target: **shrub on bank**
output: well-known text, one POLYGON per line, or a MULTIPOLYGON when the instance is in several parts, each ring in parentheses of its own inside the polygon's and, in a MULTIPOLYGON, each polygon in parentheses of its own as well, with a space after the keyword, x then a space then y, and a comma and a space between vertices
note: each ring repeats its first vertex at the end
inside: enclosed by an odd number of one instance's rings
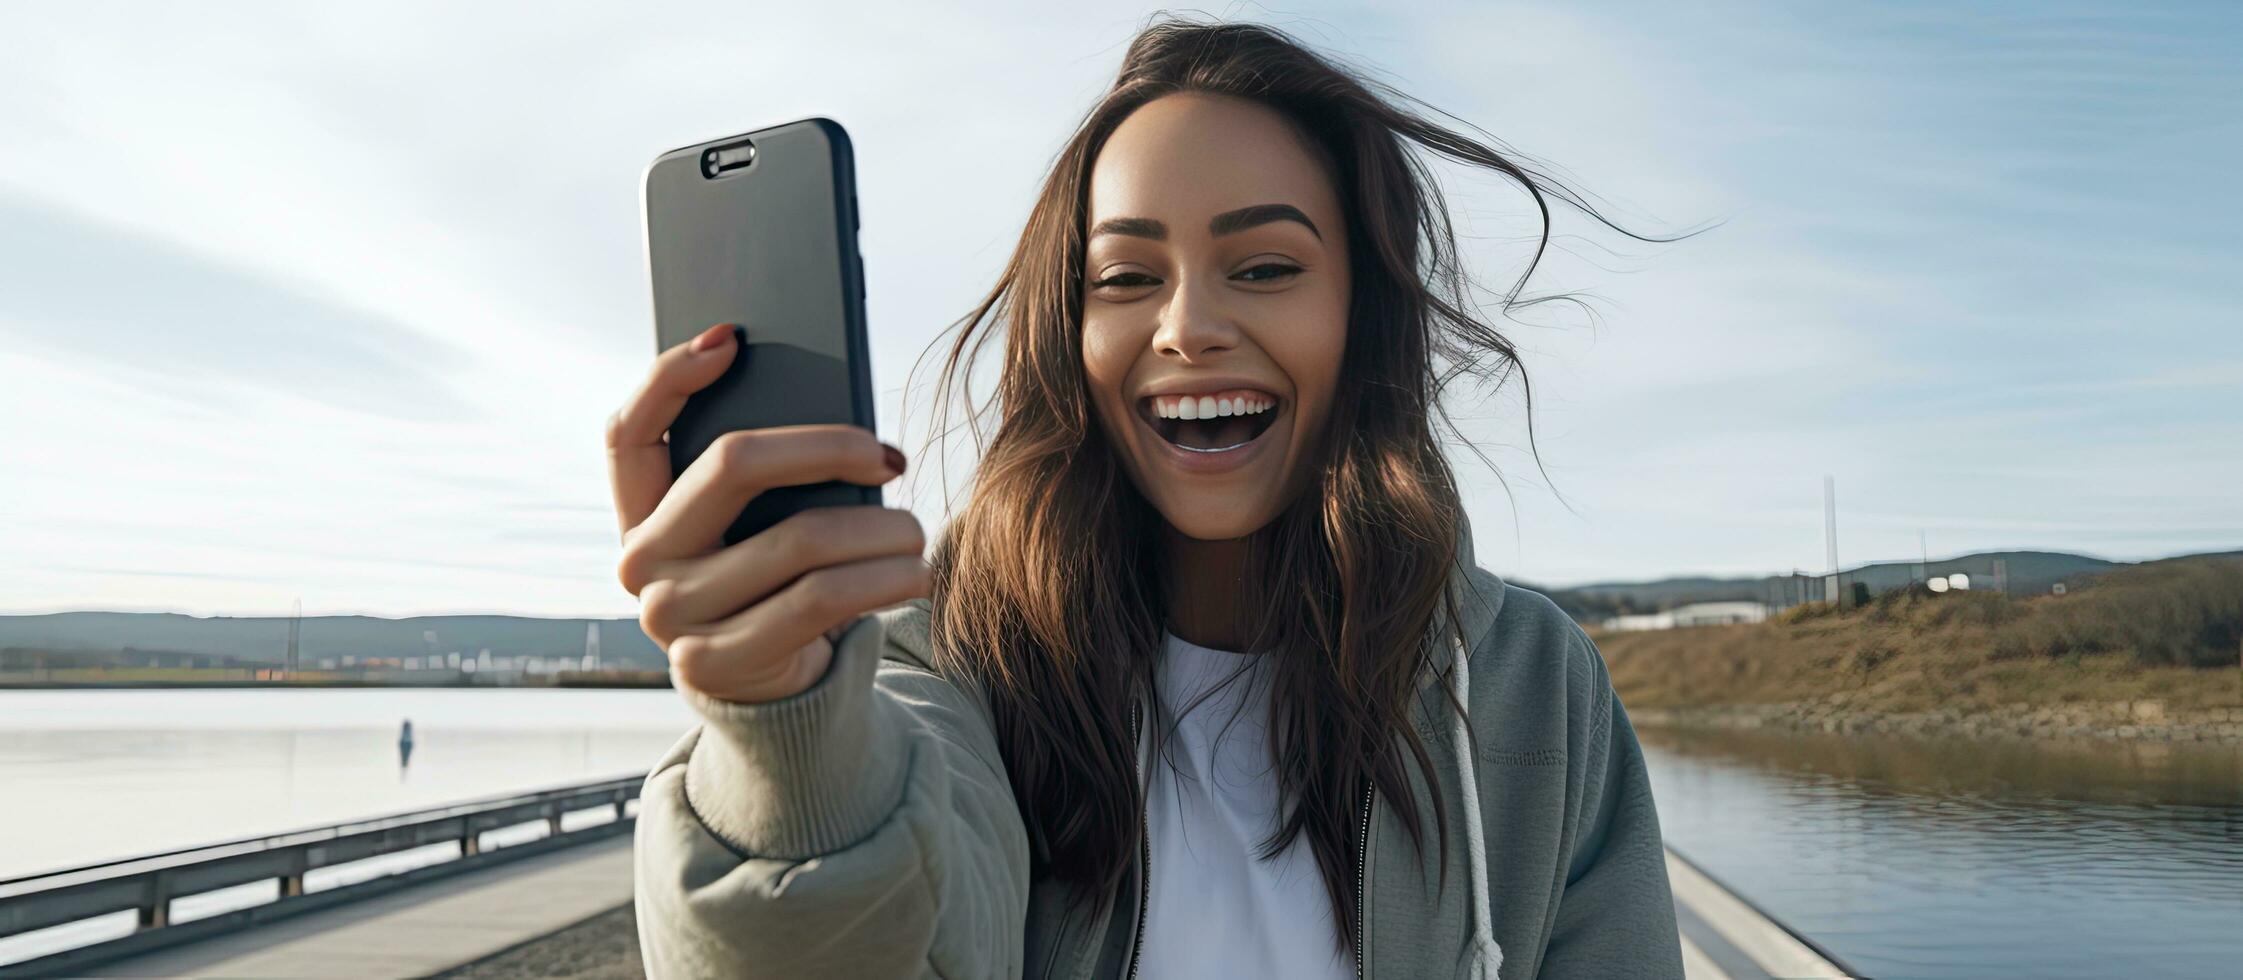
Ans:
POLYGON ((2017 598, 1982 590, 1934 594, 1921 587, 1888 592, 1857 608, 1815 602, 1787 609, 1760 624, 1603 634, 1597 638, 1623 697, 1630 705, 1673 707, 1822 703, 1880 712, 1976 710, 1999 705, 2165 700, 2178 707, 2243 704, 2243 576, 2243 558, 2200 558, 2130 566, 2073 582, 2068 594, 2017 598))
POLYGON ((1990 630, 1988 653, 1996 661, 2127 652, 2144 665, 2208 667, 2235 665, 2243 654, 2243 559, 2204 557, 2131 566, 2083 579, 2066 595, 2019 598, 1984 590, 1935 594, 1920 585, 1887 591, 1859 609, 1841 611, 1823 602, 1801 607, 1802 614, 1778 616, 1776 621, 1793 624, 1840 614, 1874 625, 1901 625, 1919 633, 1937 633, 1963 627, 1990 630))
POLYGON ((2127 651, 2144 664, 2201 667, 2231 666, 2243 658, 2243 559, 2208 558, 2164 562, 2124 568, 2100 576, 2075 593, 2038 602, 2035 620, 2023 638, 2029 652, 2045 656, 2127 651))

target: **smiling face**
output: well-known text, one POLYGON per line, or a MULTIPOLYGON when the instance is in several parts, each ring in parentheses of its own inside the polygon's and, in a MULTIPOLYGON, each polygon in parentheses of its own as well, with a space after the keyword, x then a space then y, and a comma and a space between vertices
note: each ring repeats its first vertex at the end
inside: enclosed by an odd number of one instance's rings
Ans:
POLYGON ((1228 540, 1251 535, 1280 513, 1305 482, 1336 387, 1345 346, 1350 295, 1346 226, 1330 173, 1301 135, 1276 111, 1243 99, 1181 92, 1150 101, 1117 126, 1097 157, 1090 177, 1082 337, 1084 367, 1099 419, 1138 488, 1176 530, 1196 540, 1228 540))

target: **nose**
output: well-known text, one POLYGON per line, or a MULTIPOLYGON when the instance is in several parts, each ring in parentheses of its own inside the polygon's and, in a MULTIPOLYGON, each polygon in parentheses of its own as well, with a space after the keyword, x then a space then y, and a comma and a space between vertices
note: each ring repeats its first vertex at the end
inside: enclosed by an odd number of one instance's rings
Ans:
POLYGON ((1159 326, 1152 339, 1155 350, 1163 356, 1178 358, 1189 364, 1238 347, 1240 335, 1236 325, 1230 321, 1209 289, 1194 285, 1190 276, 1172 292, 1170 300, 1162 312, 1159 326))

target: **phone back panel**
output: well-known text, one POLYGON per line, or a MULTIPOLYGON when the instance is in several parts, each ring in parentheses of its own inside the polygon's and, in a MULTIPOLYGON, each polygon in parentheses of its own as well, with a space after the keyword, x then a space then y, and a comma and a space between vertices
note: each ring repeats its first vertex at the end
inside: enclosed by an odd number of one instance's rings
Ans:
MULTIPOLYGON (((666 350, 719 323, 736 323, 742 347, 725 375, 691 397, 669 431, 673 473, 681 473, 722 434, 739 429, 824 422, 874 427, 865 322, 863 272, 856 245, 857 216, 850 143, 844 130, 828 119, 808 119, 670 151, 647 168, 644 191, 647 250, 653 288, 657 350, 666 350), (712 178, 703 172, 703 151, 743 140, 753 140, 754 157, 747 166, 712 178)), ((768 491, 752 501, 724 536, 725 545, 735 543, 806 506, 880 503, 880 489, 836 482, 768 491)))

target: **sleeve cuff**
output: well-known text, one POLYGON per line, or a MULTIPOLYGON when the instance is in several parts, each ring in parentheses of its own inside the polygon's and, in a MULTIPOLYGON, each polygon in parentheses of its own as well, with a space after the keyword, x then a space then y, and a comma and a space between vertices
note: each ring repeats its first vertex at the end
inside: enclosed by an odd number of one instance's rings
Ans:
POLYGON ((709 830, 748 856, 798 861, 838 851, 867 837, 899 804, 904 786, 906 747, 895 715, 881 709, 872 684, 884 643, 884 626, 877 617, 866 616, 845 632, 824 677, 803 692, 778 701, 750 704, 726 701, 681 686, 680 693, 705 722, 687 761, 684 785, 688 802, 709 830))

